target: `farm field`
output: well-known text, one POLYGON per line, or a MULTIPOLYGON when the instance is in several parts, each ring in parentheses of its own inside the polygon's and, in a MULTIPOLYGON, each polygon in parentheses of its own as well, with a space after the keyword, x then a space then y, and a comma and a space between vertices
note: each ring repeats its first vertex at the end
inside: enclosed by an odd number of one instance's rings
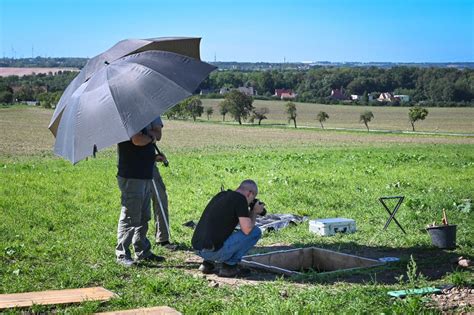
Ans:
MULTIPOLYGON (((474 137, 407 134, 392 134, 309 129, 282 128, 278 126, 259 126, 165 120, 164 138, 161 146, 170 160, 170 168, 160 167, 169 194, 172 240, 182 249, 173 253, 156 247, 155 252, 166 257, 168 261, 156 268, 125 269, 115 264, 114 251, 120 200, 116 179, 116 155, 114 147, 99 153, 97 158, 83 161, 74 166, 52 154, 53 137, 47 128, 52 110, 26 107, 0 108, 0 211, 3 217, 0 224, 0 294, 55 289, 102 286, 120 295, 107 303, 89 302, 73 305, 32 307, 27 311, 41 313, 88 313, 164 305, 171 306, 184 314, 205 313, 272 313, 387 313, 438 313, 441 309, 430 297, 389 298, 387 291, 448 284, 462 288, 474 285, 473 270, 459 268, 450 261, 459 256, 474 258, 474 221, 469 201, 474 198, 474 137), (344 217, 356 219, 357 233, 323 238, 309 232, 308 222, 264 235, 254 252, 262 252, 274 249, 315 246, 372 258, 399 257, 401 261, 377 268, 325 276, 312 271, 297 279, 258 274, 253 278, 225 282, 220 278, 205 279, 196 272, 198 265, 190 247, 192 230, 182 224, 190 220, 197 221, 208 200, 223 186, 232 189, 244 178, 254 178, 260 186, 259 198, 265 202, 270 213, 291 213, 315 218, 344 217), (429 223, 440 222, 442 208, 446 208, 450 223, 458 225, 457 247, 454 251, 433 248, 424 227, 429 223), (377 200, 380 196, 402 195, 406 197, 396 217, 408 233, 404 235, 393 222, 386 231, 382 230, 388 215, 377 200)), ((463 299, 442 309, 447 311, 474 311, 463 299)), ((458 116, 442 124, 440 130, 461 132, 453 127, 458 116)), ((473 132, 472 126, 463 128, 464 132, 473 132)), ((467 115, 471 109, 461 109, 467 115)), ((150 240, 153 231, 150 223, 150 240)))
MULTIPOLYGON (((321 128, 319 121, 316 120, 317 113, 320 111, 328 112, 329 118, 324 124, 325 128, 345 128, 365 130, 365 126, 359 122, 359 116, 365 110, 369 110, 373 112, 374 118, 369 124, 370 129, 388 130, 411 131, 411 125, 408 119, 408 107, 402 107, 358 106, 342 105, 330 105, 295 102, 297 109, 297 124, 301 126, 305 126, 321 128)), ((474 134, 474 108, 427 108, 429 112, 427 118, 423 121, 418 121, 415 125, 416 131, 435 132, 450 132, 474 134)), ((266 107, 269 109, 268 119, 262 121, 262 124, 287 124, 287 115, 285 111, 285 104, 288 102, 280 101, 274 101, 254 100, 253 105, 255 108, 266 107)), ((218 105, 223 100, 219 99, 202 99, 204 107, 211 106, 214 110, 211 120, 222 121, 222 115, 220 115, 218 105)), ((226 120, 231 120, 230 115, 227 115, 226 120)), ((204 113, 201 119, 207 119, 204 113)))
POLYGON ((79 71, 79 69, 75 68, 59 68, 55 67, 49 68, 41 67, 0 67, 0 77, 5 77, 14 75, 16 76, 20 76, 36 74, 41 74, 56 73, 60 71, 79 71))

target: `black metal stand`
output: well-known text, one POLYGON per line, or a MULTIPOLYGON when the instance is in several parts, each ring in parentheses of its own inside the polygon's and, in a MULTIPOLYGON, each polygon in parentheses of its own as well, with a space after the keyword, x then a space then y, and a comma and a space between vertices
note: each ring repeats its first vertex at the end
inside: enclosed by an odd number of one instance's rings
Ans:
POLYGON ((403 228, 396 219, 395 217, 396 213, 398 210, 404 199, 404 196, 386 196, 388 197, 383 197, 379 198, 379 200, 390 216, 387 221, 383 229, 386 230, 393 218, 393 220, 403 232, 403 233, 407 234, 403 228), (390 199, 398 199, 398 202, 392 212, 390 210, 384 201, 390 199))

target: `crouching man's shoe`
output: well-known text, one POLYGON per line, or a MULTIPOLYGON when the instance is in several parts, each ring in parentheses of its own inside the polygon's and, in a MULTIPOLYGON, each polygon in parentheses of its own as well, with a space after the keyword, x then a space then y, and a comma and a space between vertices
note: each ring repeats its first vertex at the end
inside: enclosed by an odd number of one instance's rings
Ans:
POLYGON ((250 269, 246 268, 236 265, 231 265, 224 263, 223 263, 221 268, 219 272, 219 276, 222 277, 229 277, 227 278, 236 277, 244 277, 249 276, 251 272, 250 269))
POLYGON ((200 266, 199 267, 199 271, 200 271, 204 274, 210 274, 214 272, 216 268, 215 267, 214 263, 211 261, 204 260, 200 266))

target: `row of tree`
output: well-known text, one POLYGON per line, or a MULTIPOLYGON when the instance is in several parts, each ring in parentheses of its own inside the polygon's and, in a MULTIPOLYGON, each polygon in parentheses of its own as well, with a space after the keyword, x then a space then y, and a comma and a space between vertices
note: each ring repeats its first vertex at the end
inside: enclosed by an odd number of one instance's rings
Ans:
MULTIPOLYGON (((259 126, 262 120, 267 119, 267 115, 269 111, 268 107, 255 108, 253 105, 253 98, 237 90, 233 90, 225 96, 224 100, 219 103, 219 112, 225 122, 226 115, 230 114, 234 120, 241 124, 245 120, 251 123, 258 121, 259 126)), ((213 107, 204 107, 200 98, 196 96, 187 99, 177 105, 165 113, 168 119, 186 119, 190 117, 196 122, 197 117, 201 117, 203 113, 206 113, 208 121, 214 112, 213 107)), ((409 109, 408 117, 414 132, 415 130, 415 122, 419 120, 424 120, 428 114, 428 110, 419 106, 415 106, 409 109)), ((295 128, 297 128, 297 111, 296 104, 292 102, 287 102, 285 106, 288 122, 293 122, 295 128)), ((372 111, 365 111, 360 114, 360 122, 364 124, 369 132, 369 123, 374 117, 372 111)), ((320 122, 322 129, 324 129, 324 123, 329 119, 329 115, 324 111, 320 111, 315 118, 320 122)))
POLYGON ((79 72, 67 71, 61 71, 57 73, 25 75, 21 77, 17 76, 0 77, 0 103, 7 103, 29 101, 39 101, 41 106, 49 108, 54 106, 58 102, 60 97, 67 86, 79 72))
POLYGON ((33 58, 0 58, 0 67, 35 67, 50 68, 54 67, 58 68, 65 67, 72 68, 76 68, 81 69, 87 62, 89 58, 67 57, 42 57, 38 56, 33 58))

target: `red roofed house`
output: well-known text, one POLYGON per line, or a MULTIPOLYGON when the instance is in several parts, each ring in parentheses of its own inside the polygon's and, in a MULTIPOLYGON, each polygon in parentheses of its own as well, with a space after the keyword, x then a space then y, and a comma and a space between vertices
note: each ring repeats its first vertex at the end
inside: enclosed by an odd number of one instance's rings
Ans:
POLYGON ((290 99, 295 99, 297 95, 295 93, 291 92, 287 93, 285 92, 280 94, 282 95, 280 96, 281 100, 290 99))
POLYGON ((337 89, 332 89, 331 93, 332 94, 328 97, 335 100, 347 100, 349 99, 343 92, 341 87, 341 90, 337 89))
POLYGON ((276 97, 281 98, 282 93, 286 93, 293 94, 293 91, 290 89, 275 89, 275 93, 274 96, 278 96, 276 97))

